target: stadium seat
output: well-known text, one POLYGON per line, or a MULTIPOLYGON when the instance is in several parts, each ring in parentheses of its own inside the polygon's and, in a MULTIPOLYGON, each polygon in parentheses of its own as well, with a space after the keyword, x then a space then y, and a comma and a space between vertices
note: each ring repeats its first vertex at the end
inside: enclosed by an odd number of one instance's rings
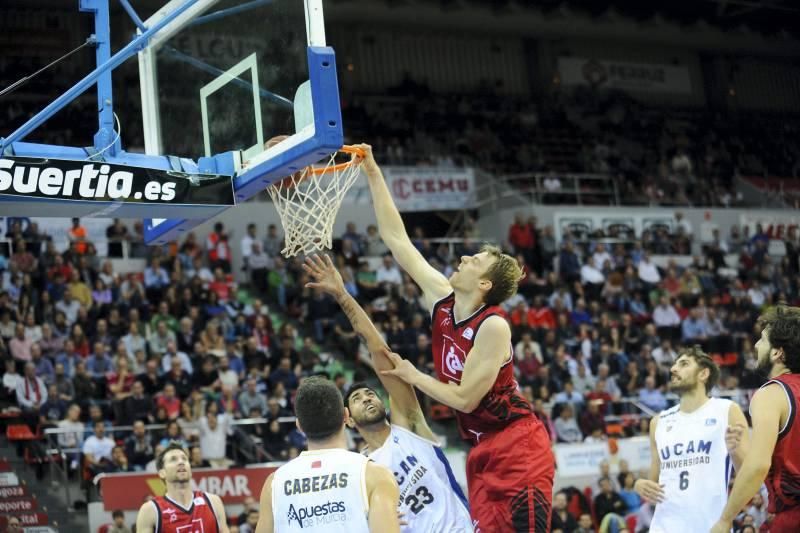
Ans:
POLYGON ((7 426, 6 435, 9 441, 15 442, 35 440, 39 437, 30 430, 27 424, 16 424, 7 426))

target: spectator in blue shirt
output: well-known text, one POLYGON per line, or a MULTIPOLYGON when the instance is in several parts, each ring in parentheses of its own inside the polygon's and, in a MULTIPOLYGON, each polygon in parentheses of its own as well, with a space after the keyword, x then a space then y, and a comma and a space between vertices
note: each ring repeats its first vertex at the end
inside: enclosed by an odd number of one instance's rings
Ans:
POLYGON ((160 260, 157 258, 153 258, 149 266, 144 271, 144 278, 143 280, 147 299, 152 302, 156 302, 160 301, 162 293, 170 283, 169 277, 165 269, 160 266, 160 260))
POLYGON ((101 343, 95 343, 93 352, 86 360, 86 368, 90 376, 96 380, 105 378, 106 374, 114 371, 114 364, 112 360, 108 355, 103 344, 101 343))
POLYGON ((570 314, 570 321, 575 327, 579 326, 583 324, 591 324, 592 322, 591 316, 586 309, 586 304, 584 298, 579 298, 576 303, 576 307, 570 314))
POLYGON ((682 327, 682 339, 684 343, 692 344, 701 343, 706 340, 708 336, 707 325, 701 314, 701 310, 698 308, 694 308, 683 322, 682 327))
POLYGON ((43 356, 40 348, 37 343, 32 343, 30 350, 32 361, 36 367, 36 375, 41 378, 42 378, 46 385, 50 385, 55 380, 55 374, 53 365, 49 358, 43 356))
POLYGON ((645 387, 639 391, 639 400, 646 406, 655 412, 659 412, 663 410, 667 407, 667 402, 665 397, 661 390, 656 388, 655 378, 652 376, 648 376, 645 380, 645 387))

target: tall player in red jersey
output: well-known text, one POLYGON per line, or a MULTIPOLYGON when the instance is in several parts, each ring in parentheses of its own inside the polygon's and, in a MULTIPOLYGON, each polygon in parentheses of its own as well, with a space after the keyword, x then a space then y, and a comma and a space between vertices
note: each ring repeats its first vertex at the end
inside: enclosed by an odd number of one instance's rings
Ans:
POLYGON ((143 504, 138 513, 136 524, 136 533, 229 533, 223 504, 219 496, 204 492, 191 490, 192 473, 188 453, 179 443, 173 442, 157 457, 156 462, 159 477, 166 483, 166 494, 143 504))
POLYGON ((768 372, 769 380, 753 396, 750 407, 753 428, 750 451, 745 457, 741 470, 737 473, 734 486, 720 520, 711 530, 715 533, 729 532, 734 518, 766 481, 769 496, 768 513, 775 514, 767 529, 771 533, 786 533, 800 531, 800 421, 796 419, 796 412, 800 402, 800 308, 779 307, 771 310, 762 317, 762 335, 756 345, 758 369, 768 372))
POLYGON ((381 237, 399 264, 421 288, 425 304, 432 313, 432 346, 437 378, 419 372, 411 363, 394 354, 389 355, 396 367, 386 375, 395 375, 438 401, 455 409, 461 435, 473 445, 467 460, 467 473, 470 509, 477 532, 544 532, 549 530, 551 509, 554 463, 549 436, 518 389, 513 373, 513 353, 510 327, 497 305, 515 293, 522 271, 515 260, 494 247, 486 247, 476 255, 463 257, 457 272, 448 279, 426 262, 410 240, 369 145, 361 145, 367 155, 362 167, 367 175, 381 237))

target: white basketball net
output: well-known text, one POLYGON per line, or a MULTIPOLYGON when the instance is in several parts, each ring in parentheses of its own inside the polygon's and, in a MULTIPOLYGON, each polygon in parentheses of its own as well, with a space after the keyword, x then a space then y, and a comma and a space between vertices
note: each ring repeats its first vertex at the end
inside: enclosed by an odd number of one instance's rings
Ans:
POLYGON ((363 159, 355 158, 348 164, 335 164, 335 152, 324 167, 306 168, 282 180, 276 181, 268 186, 267 190, 275 205, 285 231, 285 246, 280 253, 288 258, 302 253, 307 254, 332 247, 332 231, 334 222, 344 196, 359 176, 359 168, 363 159))

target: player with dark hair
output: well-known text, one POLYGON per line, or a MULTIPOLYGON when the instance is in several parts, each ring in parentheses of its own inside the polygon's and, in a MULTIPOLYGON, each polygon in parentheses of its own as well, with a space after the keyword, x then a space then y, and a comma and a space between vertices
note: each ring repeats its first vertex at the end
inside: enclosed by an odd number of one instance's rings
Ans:
POLYGON ((173 441, 156 457, 156 466, 159 476, 166 485, 166 494, 144 503, 139 510, 136 523, 136 533, 182 533, 186 531, 197 531, 227 533, 228 529, 224 506, 219 496, 204 492, 191 490, 192 471, 188 453, 180 443, 173 441))
POLYGON ((445 531, 453 533, 467 533, 473 530, 466 498, 454 477, 451 467, 426 421, 413 387, 395 377, 380 374, 381 370, 393 369, 393 365, 387 356, 390 350, 366 313, 346 290, 342 278, 329 257, 312 256, 306 259, 304 268, 315 281, 307 284, 310 288, 319 289, 333 296, 350 321, 354 329, 364 340, 371 355, 371 362, 389 396, 391 415, 391 425, 383 403, 377 393, 365 383, 353 383, 344 399, 350 414, 347 425, 358 431, 368 444, 369 458, 393 470, 400 490, 400 511, 406 523, 403 527, 403 532, 432 531, 445 531))
POLYGON ((519 390, 514 375, 510 327, 498 305, 515 293, 523 272, 517 261, 494 246, 485 246, 478 254, 462 257, 458 268, 449 279, 429 264, 412 243, 369 145, 360 145, 366 156, 361 168, 367 175, 380 235, 398 263, 421 288, 424 302, 432 316, 432 347, 436 378, 427 375, 396 354, 388 355, 395 369, 382 371, 401 379, 438 401, 455 409, 461 436, 473 445, 467 460, 467 474, 471 514, 477 531, 497 531, 537 532, 549 530, 554 472, 554 462, 549 435, 519 390))
POLYGON ((756 344, 757 368, 768 375, 768 381, 753 395, 750 405, 752 425, 752 445, 737 476, 727 503, 712 532, 729 532, 734 518, 765 482, 769 493, 768 513, 775 515, 769 525, 770 533, 798 532, 800 521, 800 426, 794 423, 800 399, 800 308, 779 306, 770 310, 761 317, 762 334, 756 344))
POLYGON ((318 377, 304 379, 298 389, 295 400, 296 426, 307 435, 308 449, 272 473, 265 482, 260 499, 260 513, 256 533, 265 533, 293 531, 313 532, 370 533, 399 533, 399 521, 396 509, 399 495, 397 485, 391 472, 360 454, 346 451, 345 420, 349 415, 339 391, 332 381, 318 377))
POLYGON ((748 448, 747 423, 741 408, 731 400, 708 397, 719 378, 720 370, 713 360, 698 346, 683 349, 671 369, 670 389, 680 397, 680 403, 651 418, 650 427, 651 466, 648 478, 637 480, 633 488, 644 498, 657 505, 649 528, 652 533, 670 533, 684 531, 707 531, 714 523, 725 504, 731 471, 731 459, 738 472, 748 448))

